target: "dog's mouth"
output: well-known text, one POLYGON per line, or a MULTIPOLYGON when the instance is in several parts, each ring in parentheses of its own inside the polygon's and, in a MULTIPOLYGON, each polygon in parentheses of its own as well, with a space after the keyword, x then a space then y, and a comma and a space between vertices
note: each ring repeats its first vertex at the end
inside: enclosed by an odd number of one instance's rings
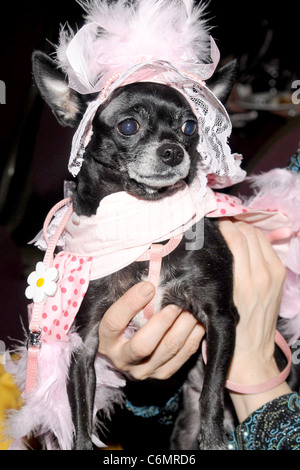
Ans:
POLYGON ((153 185, 151 180, 147 181, 146 178, 143 182, 134 180, 139 188, 138 194, 146 197, 156 199, 175 192, 182 188, 185 184, 184 180, 180 180, 173 183, 169 183, 162 181, 158 184, 158 180, 156 179, 153 185))
POLYGON ((174 184, 163 186, 164 185, 157 186, 145 185, 144 183, 145 189, 146 187, 149 192, 157 192, 160 194, 170 191, 178 190, 179 189, 185 184, 183 180, 179 180, 181 181, 178 181, 174 184))
POLYGON ((188 176, 188 170, 179 175, 177 174, 171 174, 169 173, 163 174, 163 172, 159 174, 144 175, 134 172, 130 174, 131 179, 135 181, 139 184, 150 190, 155 191, 165 190, 169 188, 173 188, 183 184, 183 180, 188 176))
POLYGON ((134 179, 139 183, 152 188, 154 189, 158 189, 158 190, 162 188, 176 185, 179 181, 177 176, 172 177, 168 175, 165 176, 160 174, 159 175, 143 176, 136 176, 134 179))
POLYGON ((190 173, 191 169, 191 162, 189 156, 185 155, 179 165, 164 165, 157 163, 156 159, 151 159, 151 157, 137 167, 136 165, 129 165, 128 170, 128 175, 133 185, 129 190, 132 190, 143 197, 158 198, 176 191, 184 185, 186 180, 190 173))

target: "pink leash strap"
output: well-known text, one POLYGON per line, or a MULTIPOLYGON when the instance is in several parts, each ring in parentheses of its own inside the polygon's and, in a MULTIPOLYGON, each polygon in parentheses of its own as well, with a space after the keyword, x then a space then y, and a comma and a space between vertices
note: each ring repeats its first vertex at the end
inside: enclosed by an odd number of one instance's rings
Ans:
MULTIPOLYGON (((240 384, 227 380, 226 383, 226 388, 231 391, 241 394, 257 394, 265 392, 275 388, 279 385, 285 381, 289 374, 291 369, 292 358, 292 354, 290 348, 285 340, 280 333, 276 329, 275 336, 275 342, 284 354, 287 360, 287 364, 284 370, 277 376, 263 383, 256 385, 246 385, 240 384)), ((207 361, 206 348, 206 341, 203 341, 202 346, 202 353, 205 365, 207 361)))
MULTIPOLYGON (((152 244, 150 247, 137 261, 149 261, 148 281, 152 283, 156 288, 159 284, 160 274, 161 270, 162 258, 166 256, 176 249, 179 244, 183 238, 183 234, 170 239, 166 245, 158 244, 152 244)), ((154 314, 154 306, 155 296, 147 305, 144 309, 144 315, 147 320, 154 314)))
MULTIPOLYGON (((41 347, 41 342, 40 338, 41 334, 40 323, 40 319, 43 311, 44 303, 42 302, 33 306, 31 321, 29 327, 29 336, 27 344, 28 351, 27 372, 25 390, 26 393, 30 392, 35 386, 37 380, 38 362, 39 351, 41 347)), ((47 269, 51 267, 53 260, 54 252, 60 237, 73 211, 73 207, 71 203, 60 223, 54 235, 49 242, 47 235, 47 229, 54 214, 60 209, 72 201, 72 198, 66 198, 55 205, 46 218, 44 225, 44 236, 48 247, 43 262, 46 268, 47 269)))

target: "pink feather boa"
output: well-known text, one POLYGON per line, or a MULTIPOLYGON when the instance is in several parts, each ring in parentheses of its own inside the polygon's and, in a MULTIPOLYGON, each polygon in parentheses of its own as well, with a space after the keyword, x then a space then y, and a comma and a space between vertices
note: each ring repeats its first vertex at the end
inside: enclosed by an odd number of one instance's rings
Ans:
MULTIPOLYGON (((39 385, 24 398, 24 405, 19 411, 13 410, 9 411, 6 424, 7 432, 7 438, 14 441, 10 447, 11 450, 25 450, 27 446, 26 436, 32 436, 38 438, 47 450, 70 450, 72 446, 74 433, 70 406, 67 393, 66 385, 68 378, 68 373, 72 356, 82 345, 81 340, 77 333, 71 333, 68 342, 43 343, 39 357, 39 385)), ((104 410, 108 417, 115 404, 122 404, 122 388, 125 384, 125 380, 114 369, 102 355, 98 354, 95 361, 95 368, 97 377, 94 413, 95 429, 102 424, 97 422, 96 416, 97 410, 104 410)), ((5 369, 11 374, 20 390, 24 393, 25 387, 27 360, 27 351, 25 346, 18 351, 21 357, 19 361, 9 361, 5 369)), ((106 446, 98 440, 95 435, 94 442, 99 447, 106 446)))

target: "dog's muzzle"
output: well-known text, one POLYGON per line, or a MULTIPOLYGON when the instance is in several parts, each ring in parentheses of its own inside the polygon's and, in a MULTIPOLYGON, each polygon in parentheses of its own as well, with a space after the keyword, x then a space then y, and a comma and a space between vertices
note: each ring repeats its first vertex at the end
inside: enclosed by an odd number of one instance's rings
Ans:
POLYGON ((167 165, 172 167, 177 166, 181 164, 184 158, 184 152, 182 148, 178 145, 176 144, 165 144, 158 148, 157 153, 158 157, 167 165))

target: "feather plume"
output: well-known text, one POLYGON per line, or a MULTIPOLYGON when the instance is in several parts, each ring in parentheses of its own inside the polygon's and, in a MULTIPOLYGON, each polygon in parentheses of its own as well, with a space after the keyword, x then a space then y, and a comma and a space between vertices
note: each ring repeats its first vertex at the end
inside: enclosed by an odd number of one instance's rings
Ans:
POLYGON ((250 183, 253 194, 245 203, 249 206, 253 208, 264 210, 267 208, 280 211, 287 215, 292 224, 292 231, 297 232, 300 230, 300 213, 299 209, 300 205, 300 175, 286 169, 276 168, 264 173, 247 177, 247 179, 250 183))
POLYGON ((147 60, 163 60, 183 69, 188 72, 198 64, 202 65, 209 62, 211 45, 208 24, 206 16, 206 6, 203 2, 196 6, 192 0, 136 0, 132 1, 124 0, 111 1, 107 0, 77 0, 85 12, 83 27, 76 34, 68 26, 61 29, 59 43, 56 53, 58 64, 71 79, 80 78, 83 86, 80 92, 84 92, 83 87, 103 85, 104 78, 109 77, 116 72, 122 72, 137 63, 147 60))
MULTIPOLYGON (((59 343, 43 343, 39 358, 39 386, 27 395, 23 405, 20 410, 11 410, 7 413, 6 428, 7 439, 14 439, 10 449, 15 450, 25 450, 27 446, 26 436, 34 436, 42 441, 46 449, 57 449, 68 450, 72 448, 73 440, 73 425, 70 406, 66 387, 72 355, 83 345, 77 333, 73 332, 69 337, 69 342, 59 343)), ((95 360, 95 368, 97 375, 94 416, 95 428, 101 428, 101 424, 96 417, 96 412, 102 409, 109 419, 115 404, 121 404, 123 400, 122 388, 126 382, 107 360, 98 353, 95 360)), ((27 363, 27 348, 23 345, 18 351, 21 358, 17 361, 9 360, 6 365, 6 369, 14 378, 16 383, 22 392, 25 388, 27 363)), ((98 439, 97 445, 105 446, 98 439)))
POLYGON ((284 213, 290 221, 292 234, 285 263, 287 272, 285 281, 280 309, 280 319, 279 326, 282 333, 288 340, 290 345, 300 337, 300 209, 300 174, 284 169, 277 168, 261 174, 248 177, 253 191, 253 196, 243 202, 250 207, 260 210, 264 210, 267 208, 284 213))
MULTIPOLYGON (((197 7, 192 0, 139 0, 128 2, 128 0, 119 0, 113 3, 106 0, 78 0, 78 2, 86 12, 85 24, 95 22, 103 27, 109 35, 114 36, 116 42, 126 55, 129 45, 133 47, 133 56, 137 48, 144 54, 154 53, 158 55, 170 56, 170 52, 173 56, 181 56, 189 50, 193 50, 201 61, 209 59, 209 30, 207 22, 204 18, 206 6, 201 2, 197 7)), ((104 40, 111 40, 107 36, 104 40)))

